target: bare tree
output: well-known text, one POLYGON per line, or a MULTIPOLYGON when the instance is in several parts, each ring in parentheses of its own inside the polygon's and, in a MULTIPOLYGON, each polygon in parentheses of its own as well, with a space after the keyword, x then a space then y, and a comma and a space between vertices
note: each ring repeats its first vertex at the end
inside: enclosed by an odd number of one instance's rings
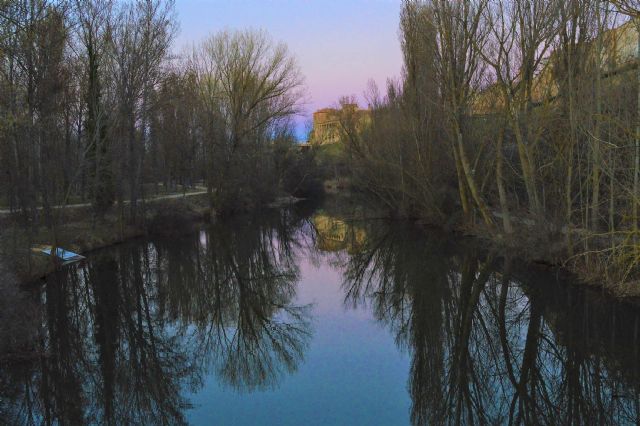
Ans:
POLYGON ((88 170, 91 197, 95 215, 100 216, 113 203, 114 191, 109 142, 107 133, 108 117, 103 98, 104 84, 103 74, 108 56, 108 47, 109 37, 112 30, 112 22, 113 4, 112 0, 75 0, 79 32, 79 38, 84 51, 87 80, 85 98, 87 112, 85 125, 87 138, 88 170))
POLYGON ((251 190, 246 179, 254 178, 253 185, 260 185, 260 175, 266 148, 273 132, 280 124, 299 111, 299 105, 303 95, 302 88, 303 80, 295 59, 289 53, 285 45, 273 43, 265 32, 244 31, 240 32, 224 32, 211 36, 192 55, 192 68, 196 78, 204 113, 203 126, 207 131, 207 144, 211 160, 207 166, 211 168, 208 182, 214 207, 224 209, 239 193, 229 189, 234 186, 241 191, 251 190))
POLYGON ((439 42, 437 46, 438 75, 442 83, 441 90, 450 125, 450 136, 458 177, 458 183, 462 205, 468 210, 467 190, 477 206, 484 221, 488 226, 494 222, 476 181, 475 171, 469 159, 463 133, 468 123, 471 101, 482 71, 480 53, 486 40, 486 31, 483 21, 484 11, 488 4, 486 0, 462 2, 433 1, 432 6, 435 26, 439 42))
POLYGON ((119 113, 116 122, 118 141, 124 145, 119 147, 121 155, 118 177, 119 199, 121 207, 124 196, 122 192, 125 187, 123 179, 128 177, 128 185, 130 205, 130 218, 135 221, 137 214, 137 203, 142 191, 142 175, 146 145, 148 144, 149 105, 149 96, 151 88, 158 84, 162 64, 168 53, 169 47, 175 33, 175 26, 173 14, 174 1, 148 0, 139 0, 125 6, 120 10, 113 33, 112 40, 115 59, 113 62, 118 109, 119 113))

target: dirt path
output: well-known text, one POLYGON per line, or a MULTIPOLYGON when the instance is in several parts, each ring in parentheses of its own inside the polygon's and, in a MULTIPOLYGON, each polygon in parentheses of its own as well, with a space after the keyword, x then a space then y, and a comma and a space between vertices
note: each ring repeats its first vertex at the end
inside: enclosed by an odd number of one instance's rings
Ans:
MULTIPOLYGON (((196 187, 198 191, 194 192, 171 194, 155 197, 148 198, 144 200, 146 203, 150 203, 158 201, 174 199, 185 198, 195 196, 207 194, 207 190, 204 188, 196 187)), ((92 206, 90 203, 79 203, 77 204, 70 204, 65 206, 61 205, 54 206, 53 209, 68 208, 84 208, 92 206)), ((0 215, 8 215, 12 213, 10 209, 0 209, 0 215)), ((124 201, 125 205, 130 203, 128 201, 124 201)), ((38 210, 42 210, 42 207, 38 207, 38 210)))

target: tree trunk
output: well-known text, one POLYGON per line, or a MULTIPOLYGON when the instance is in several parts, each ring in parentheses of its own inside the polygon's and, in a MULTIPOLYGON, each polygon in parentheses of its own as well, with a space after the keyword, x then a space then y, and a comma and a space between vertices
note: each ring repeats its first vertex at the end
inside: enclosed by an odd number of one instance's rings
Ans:
POLYGON ((506 234, 512 234, 513 232, 508 206, 508 202, 505 187, 504 189, 503 166, 504 156, 503 154, 504 126, 502 127, 498 140, 496 150, 496 181, 498 189, 501 208, 503 227, 506 234))
MULTIPOLYGON (((633 227, 634 233, 637 239, 638 223, 638 208, 639 186, 640 164, 640 67, 638 67, 636 72, 637 74, 637 97, 636 114, 635 145, 634 173, 632 202, 633 206, 632 211, 633 227)), ((636 30, 638 34, 637 49, 637 61, 640 61, 640 18, 635 18, 636 30)))
POLYGON ((476 185, 473 173, 470 166, 464 149, 462 133, 458 131, 457 136, 457 146, 459 151, 458 153, 463 172, 471 195, 477 206, 486 225, 492 227, 494 224, 487 206, 484 201, 476 185))
POLYGON ((531 212, 535 214, 539 220, 542 214, 536 188, 536 184, 535 173, 531 164, 529 149, 525 143, 520 124, 518 114, 511 117, 517 145, 522 172, 531 212))
POLYGON ((597 15, 599 33, 596 40, 596 63, 595 100, 596 114, 595 118, 594 135, 592 143, 593 158, 592 173, 592 197, 591 204, 592 208, 591 219, 591 227, 593 231, 597 231, 599 227, 600 211, 599 202, 600 204, 600 180, 601 164, 600 123, 602 110, 601 101, 601 77, 602 41, 603 34, 600 22, 600 18, 599 9, 597 15))
POLYGON ((466 189, 466 185, 465 180, 463 177, 463 172, 462 167, 458 153, 456 148, 454 145, 453 150, 455 164, 458 182, 458 189, 461 203, 464 215, 466 221, 470 222, 471 215, 469 203, 466 189))

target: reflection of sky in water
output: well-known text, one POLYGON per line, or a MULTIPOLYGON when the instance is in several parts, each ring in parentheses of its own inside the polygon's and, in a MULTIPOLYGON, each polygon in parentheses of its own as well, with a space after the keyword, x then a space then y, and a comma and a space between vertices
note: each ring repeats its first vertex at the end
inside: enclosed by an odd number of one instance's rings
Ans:
POLYGON ((638 338, 630 324, 640 324, 636 311, 603 302, 559 283, 551 275, 513 264, 508 268, 466 245, 450 248, 436 235, 425 238, 403 224, 368 223, 366 227, 349 229, 344 221, 276 223, 277 215, 269 221, 214 225, 204 233, 179 239, 137 241, 90 255, 87 261, 50 276, 38 299, 47 314, 38 330, 45 358, 0 370, 0 423, 25 424, 24 418, 43 420, 47 407, 55 407, 55 420, 62 424, 100 423, 127 424, 179 424, 183 417, 192 424, 350 424, 383 425, 423 423, 504 424, 520 418, 524 424, 588 424, 592 418, 599 424, 636 424, 640 397, 638 391, 638 338), (344 244, 357 235, 363 236, 357 245, 344 244))
POLYGON ((186 414, 189 422, 196 424, 222 424, 245 425, 263 424, 286 425, 334 425, 347 423, 369 425, 403 425, 409 423, 410 399, 407 389, 407 379, 410 359, 395 346, 393 335, 373 319, 370 311, 344 307, 341 271, 331 268, 324 257, 318 269, 301 257, 300 265, 301 279, 298 287, 296 303, 301 305, 312 304, 313 337, 297 372, 284 376, 275 389, 254 392, 250 394, 240 393, 219 383, 214 374, 205 379, 203 388, 193 395, 187 395, 195 407, 186 414))

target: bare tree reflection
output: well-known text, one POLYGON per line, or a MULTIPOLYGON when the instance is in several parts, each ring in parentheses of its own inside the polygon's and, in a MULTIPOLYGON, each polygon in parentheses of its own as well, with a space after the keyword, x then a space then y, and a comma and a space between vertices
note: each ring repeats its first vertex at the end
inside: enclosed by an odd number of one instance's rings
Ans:
POLYGON ((213 363, 223 381, 241 391, 275 386, 283 374, 295 371, 303 356, 311 335, 309 307, 293 304, 299 273, 294 254, 295 241, 293 232, 298 228, 291 226, 285 213, 267 226, 264 222, 253 222, 240 226, 232 226, 228 223, 216 225, 201 235, 195 256, 176 258, 177 249, 166 250, 159 245, 158 253, 159 263, 166 262, 167 277, 159 280, 165 291, 175 293, 177 297, 168 297, 162 307, 174 318, 182 318, 181 323, 199 325, 189 338, 193 352, 213 363), (189 262, 192 272, 184 275, 185 262, 189 262))
POLYGON ((367 230, 368 239, 362 250, 346 257, 343 288, 347 305, 370 305, 376 317, 391 329, 399 346, 410 351, 412 358, 408 387, 412 399, 411 420, 415 424, 636 424, 640 418, 637 336, 640 316, 633 311, 601 301, 588 294, 557 286, 557 280, 548 274, 537 274, 508 260, 498 260, 470 246, 453 246, 435 233, 424 239, 412 227, 382 227, 378 224, 367 230), (613 320, 625 316, 625 325, 613 320), (612 348, 611 336, 618 336, 612 348))
POLYGON ((283 374, 296 370, 311 335, 310 308, 294 304, 298 274, 295 259, 294 218, 286 213, 258 221, 216 225, 199 235, 174 241, 128 244, 94 257, 86 264, 60 271, 50 277, 42 292, 33 296, 42 307, 42 320, 37 333, 41 355, 36 362, 0 364, 0 413, 9 424, 186 424, 185 411, 190 405, 183 395, 187 389, 197 389, 206 373, 213 367, 225 383, 237 389, 249 390, 276 386, 283 374))
MULTIPOLYGON (((198 390, 205 375, 213 371, 224 385, 242 392, 277 387, 283 377, 299 368, 312 335, 311 308, 295 303, 298 278, 297 254, 324 240, 313 236, 321 228, 312 221, 302 222, 289 211, 253 219, 217 224, 190 238, 129 244, 92 258, 90 262, 55 274, 41 292, 34 293, 29 305, 40 307, 38 320, 30 322, 17 348, 36 348, 35 355, 0 363, 0 419, 9 424, 183 424, 189 404, 184 396, 187 389, 198 390)), ((330 256, 344 273, 343 289, 347 306, 365 306, 392 332, 399 347, 412 355, 407 387, 412 401, 412 424, 637 424, 640 419, 640 317, 635 310, 607 302, 595 295, 558 284, 554 275, 479 251, 475 246, 450 244, 450 237, 431 232, 426 238, 409 225, 391 225, 378 221, 359 221, 355 230, 349 220, 327 221, 336 241, 357 241, 343 246, 341 253, 330 256)))

